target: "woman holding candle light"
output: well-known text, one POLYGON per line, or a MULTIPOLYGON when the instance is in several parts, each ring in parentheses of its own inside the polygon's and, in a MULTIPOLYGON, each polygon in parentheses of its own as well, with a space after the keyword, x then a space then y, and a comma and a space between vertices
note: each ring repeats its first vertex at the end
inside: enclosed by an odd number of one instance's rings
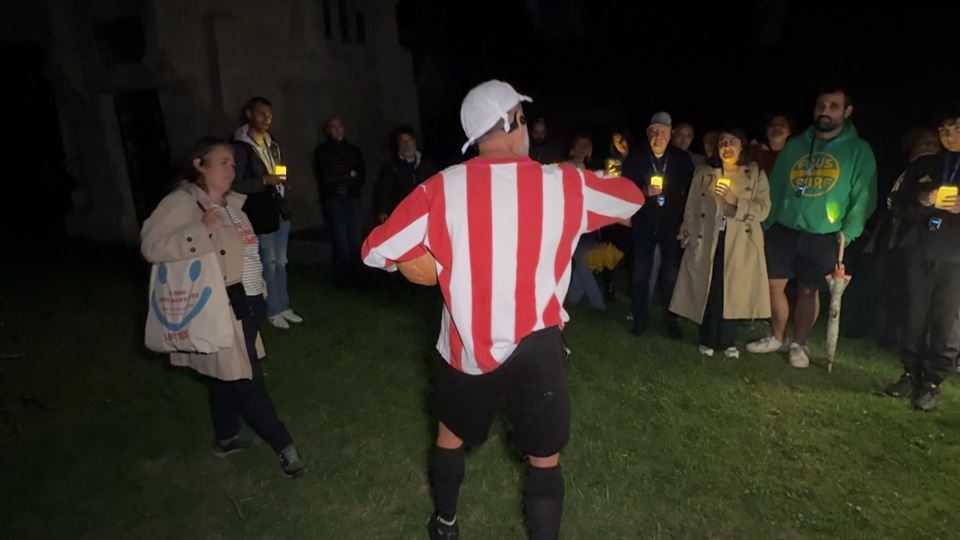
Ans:
POLYGON ((769 215, 770 205, 769 185, 766 175, 756 163, 750 162, 745 152, 747 141, 745 133, 739 129, 724 129, 719 132, 714 164, 699 168, 696 172, 688 196, 679 237, 685 249, 677 282, 670 306, 672 312, 700 324, 699 349, 702 354, 712 357, 715 350, 721 350, 729 358, 739 358, 739 351, 735 345, 732 319, 770 318, 770 298, 766 280, 767 272, 761 223, 769 215))

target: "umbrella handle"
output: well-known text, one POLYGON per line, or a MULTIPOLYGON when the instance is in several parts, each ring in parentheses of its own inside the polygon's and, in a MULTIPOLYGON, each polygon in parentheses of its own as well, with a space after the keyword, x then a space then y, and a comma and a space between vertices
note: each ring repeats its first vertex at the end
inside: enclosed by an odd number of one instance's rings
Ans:
POLYGON ((842 268, 844 265, 845 239, 844 232, 838 232, 837 234, 839 246, 838 249, 838 261, 837 266, 842 268))

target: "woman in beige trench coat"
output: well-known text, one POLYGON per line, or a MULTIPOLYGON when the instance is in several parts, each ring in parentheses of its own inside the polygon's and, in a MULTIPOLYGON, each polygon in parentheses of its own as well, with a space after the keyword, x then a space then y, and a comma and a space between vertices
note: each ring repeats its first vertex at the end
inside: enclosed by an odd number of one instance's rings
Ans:
POLYGON ((141 233, 141 252, 150 263, 182 261, 215 252, 232 307, 230 314, 235 336, 233 346, 211 354, 173 353, 170 360, 175 365, 189 367, 208 377, 211 410, 216 438, 215 454, 224 456, 249 447, 250 443, 240 437, 241 418, 269 443, 278 456, 282 472, 291 477, 303 474, 305 467, 284 424, 280 421, 266 387, 260 361, 265 355, 258 330, 265 317, 264 287, 257 238, 242 207, 245 197, 229 190, 236 174, 232 147, 227 142, 206 137, 198 143, 191 157, 191 168, 184 183, 164 198, 144 224, 141 233))
POLYGON ((762 221, 768 216, 770 208, 769 184, 765 173, 754 163, 749 163, 745 151, 747 144, 746 135, 739 129, 721 130, 717 145, 718 166, 704 166, 696 171, 688 196, 679 239, 685 247, 677 283, 671 302, 670 311, 700 324, 700 352, 711 357, 715 350, 722 350, 727 357, 739 358, 732 319, 770 318, 770 304, 764 248, 762 221))

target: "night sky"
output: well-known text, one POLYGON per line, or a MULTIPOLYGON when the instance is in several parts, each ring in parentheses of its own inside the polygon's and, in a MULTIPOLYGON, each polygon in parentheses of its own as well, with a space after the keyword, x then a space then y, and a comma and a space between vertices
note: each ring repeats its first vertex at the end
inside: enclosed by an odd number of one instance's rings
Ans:
POLYGON ((567 1, 531 0, 523 1, 489 0, 483 2, 401 1, 398 11, 402 42, 414 52, 423 127, 428 149, 444 156, 454 156, 462 141, 458 120, 459 100, 472 85, 492 77, 505 79, 536 100, 529 110, 546 116, 553 135, 563 144, 574 130, 587 130, 594 134, 596 152, 606 147, 605 134, 615 125, 624 124, 640 135, 653 111, 670 110, 675 122, 689 120, 698 128, 697 139, 709 127, 732 124, 760 137, 765 115, 775 111, 787 111, 801 130, 810 125, 816 89, 827 82, 848 88, 856 100, 853 121, 877 152, 882 174, 892 175, 900 165, 899 138, 907 128, 928 123, 938 103, 960 98, 960 10, 915 2, 888 9, 833 3, 774 0, 755 2, 719 2, 697 9, 690 2, 567 1))

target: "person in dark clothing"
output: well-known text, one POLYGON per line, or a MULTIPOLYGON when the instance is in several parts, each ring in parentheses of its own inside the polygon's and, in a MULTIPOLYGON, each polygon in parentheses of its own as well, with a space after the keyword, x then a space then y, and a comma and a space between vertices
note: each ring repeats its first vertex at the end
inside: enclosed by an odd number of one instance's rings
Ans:
POLYGON ((896 397, 914 397, 913 405, 920 410, 932 410, 938 406, 941 384, 949 374, 960 350, 958 318, 960 314, 960 198, 956 195, 960 180, 960 108, 953 108, 941 116, 938 125, 939 136, 944 149, 936 154, 919 158, 908 167, 899 190, 892 195, 895 204, 905 215, 915 219, 912 226, 902 239, 900 245, 908 254, 906 281, 908 303, 901 344, 901 355, 904 371, 899 380, 886 388, 884 393, 896 397))
MULTIPOLYGON (((861 328, 874 334, 879 345, 885 348, 893 349, 898 347, 907 301, 905 283, 908 256, 899 246, 904 233, 908 232, 913 224, 894 203, 895 194, 900 190, 905 176, 901 173, 891 186, 883 204, 878 206, 869 240, 861 255, 862 267, 871 271, 862 290, 862 298, 851 307, 856 321, 861 328)), ((915 128, 908 131, 903 138, 903 154, 906 159, 907 167, 921 157, 935 154, 942 149, 936 129, 927 128, 915 128)))
POLYGON ((678 238, 685 203, 694 172, 694 166, 688 153, 670 144, 672 120, 667 112, 658 112, 652 118, 647 131, 648 145, 641 145, 629 154, 623 165, 623 174, 643 190, 649 201, 632 219, 633 254, 632 288, 633 322, 632 332, 639 337, 647 329, 649 314, 649 283, 653 271, 655 250, 660 248, 661 262, 658 279, 660 303, 666 318, 668 336, 676 340, 681 337, 677 317, 668 310, 679 270, 682 252, 678 238))
POLYGON ((547 138, 548 133, 545 119, 541 117, 534 120, 530 129, 530 141, 529 154, 530 158, 542 164, 551 164, 558 163, 563 160, 562 154, 547 138))
POLYGON ((383 223, 398 204, 423 181, 438 173, 438 169, 431 159, 424 157, 418 149, 417 133, 410 125, 402 125, 395 132, 396 154, 384 164, 381 170, 377 193, 377 208, 378 222, 383 223))
POLYGON ((316 148, 313 155, 314 172, 324 211, 324 216, 330 231, 333 243, 334 282, 338 289, 361 285, 361 269, 360 252, 362 233, 361 189, 366 177, 366 170, 361 150, 346 140, 343 121, 338 117, 332 117, 326 124, 327 141, 316 148))

